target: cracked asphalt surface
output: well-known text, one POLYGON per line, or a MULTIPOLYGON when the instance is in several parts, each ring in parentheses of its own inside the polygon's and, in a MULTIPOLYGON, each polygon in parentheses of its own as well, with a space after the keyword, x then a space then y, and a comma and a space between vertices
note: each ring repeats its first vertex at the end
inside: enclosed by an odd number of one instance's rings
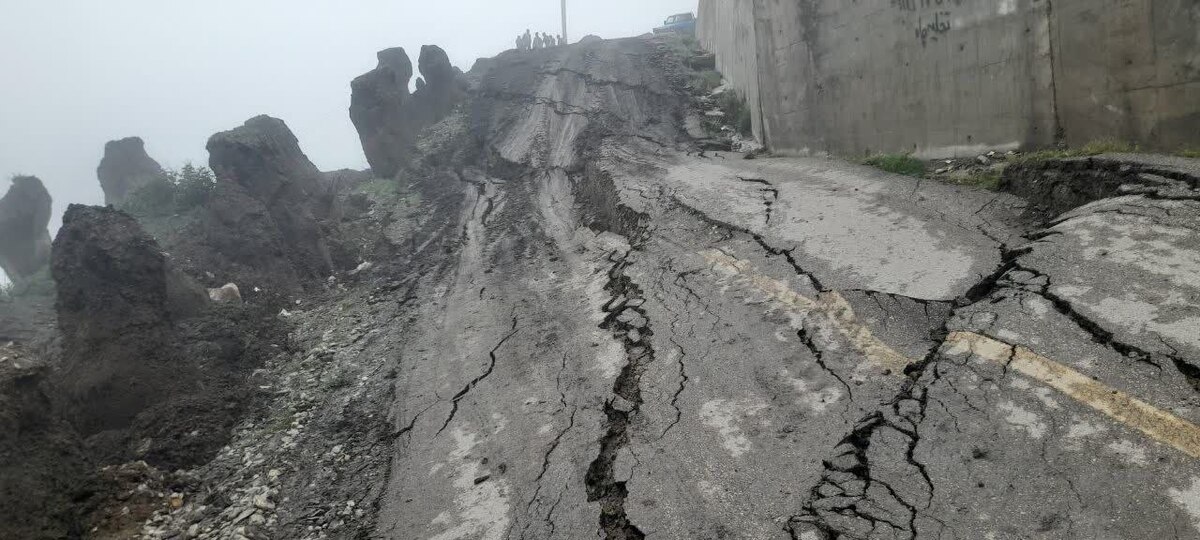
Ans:
POLYGON ((823 158, 742 159, 736 154, 693 151, 685 126, 695 122, 678 60, 662 42, 630 39, 503 55, 471 73, 478 87, 470 108, 473 129, 486 133, 484 158, 454 165, 441 240, 416 255, 426 261, 410 294, 413 324, 379 328, 399 346, 392 411, 394 445, 372 535, 391 538, 1200 538, 1200 234, 1200 203, 1193 193, 1119 195, 1084 205, 1047 223, 1029 223, 1026 202, 1015 196, 923 181, 823 158))

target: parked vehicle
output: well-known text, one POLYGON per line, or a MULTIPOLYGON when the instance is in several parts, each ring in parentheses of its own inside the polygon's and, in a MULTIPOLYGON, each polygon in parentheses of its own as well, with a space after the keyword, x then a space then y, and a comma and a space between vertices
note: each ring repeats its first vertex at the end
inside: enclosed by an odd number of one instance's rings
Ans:
POLYGON ((686 13, 676 14, 669 17, 665 20, 664 26, 653 29, 655 34, 672 33, 676 33, 688 35, 695 35, 696 29, 696 19, 694 13, 686 13))

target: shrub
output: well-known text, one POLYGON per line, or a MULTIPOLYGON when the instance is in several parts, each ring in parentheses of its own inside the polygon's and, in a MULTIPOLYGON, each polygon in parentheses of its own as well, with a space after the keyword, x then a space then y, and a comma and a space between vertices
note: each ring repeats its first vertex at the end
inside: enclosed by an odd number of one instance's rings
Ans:
POLYGON ((725 114, 725 120, 727 124, 733 127, 740 133, 745 136, 749 136, 752 131, 752 122, 751 113, 747 103, 746 99, 734 90, 725 90, 718 97, 718 106, 725 114))
POLYGON ((215 186, 215 177, 212 171, 206 167, 195 167, 190 162, 185 164, 180 171, 167 171, 168 177, 175 186, 175 210, 182 212, 201 205, 207 201, 215 186))
POLYGON ((925 162, 906 154, 879 154, 865 158, 862 162, 863 164, 875 167, 888 172, 905 175, 919 177, 924 176, 926 172, 926 166, 925 162))
POLYGON ((161 216, 184 212, 206 203, 215 185, 215 176, 211 170, 206 167, 198 167, 188 162, 179 170, 164 170, 162 175, 151 180, 131 193, 119 208, 135 216, 144 217, 161 216))

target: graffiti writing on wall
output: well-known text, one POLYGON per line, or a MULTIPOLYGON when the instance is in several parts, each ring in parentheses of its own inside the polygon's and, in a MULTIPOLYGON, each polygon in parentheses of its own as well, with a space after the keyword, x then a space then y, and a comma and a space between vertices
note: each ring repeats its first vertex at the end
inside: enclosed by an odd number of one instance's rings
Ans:
POLYGON ((891 0, 891 5, 899 11, 906 15, 905 19, 909 20, 909 14, 916 14, 915 36, 923 45, 927 45, 929 41, 936 41, 951 30, 953 26, 951 9, 962 5, 967 0, 891 0))
POLYGON ((916 30, 916 36, 922 43, 922 45, 926 45, 929 40, 937 41, 940 36, 945 34, 952 29, 951 14, 948 10, 934 13, 932 19, 927 19, 923 16, 919 17, 916 30))

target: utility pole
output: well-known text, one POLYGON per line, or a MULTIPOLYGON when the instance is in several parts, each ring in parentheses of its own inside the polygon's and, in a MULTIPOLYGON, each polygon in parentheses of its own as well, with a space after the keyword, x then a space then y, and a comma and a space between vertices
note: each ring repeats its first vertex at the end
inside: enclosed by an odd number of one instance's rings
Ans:
POLYGON ((569 43, 569 40, 567 30, 567 0, 561 0, 562 26, 562 36, 565 43, 569 43))

